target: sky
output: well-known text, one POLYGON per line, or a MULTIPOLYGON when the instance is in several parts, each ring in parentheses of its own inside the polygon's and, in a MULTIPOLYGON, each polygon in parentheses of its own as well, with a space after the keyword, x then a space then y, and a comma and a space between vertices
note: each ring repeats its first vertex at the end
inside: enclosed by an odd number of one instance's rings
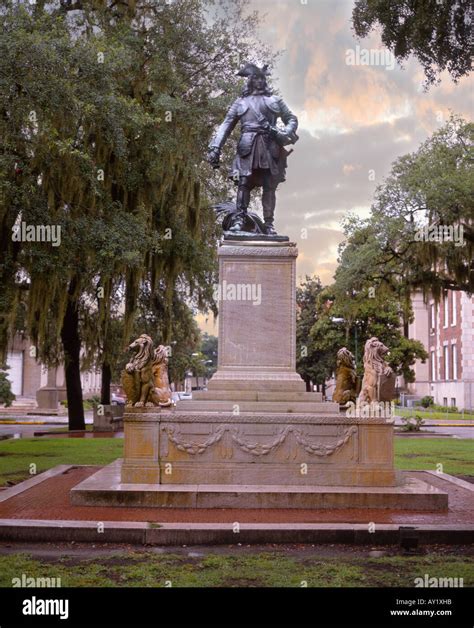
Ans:
MULTIPOLYGON (((251 0, 251 7, 264 15, 259 32, 261 39, 281 54, 272 73, 272 82, 299 120, 298 141, 288 159, 287 180, 278 187, 275 225, 278 232, 289 236, 298 245, 297 278, 300 282, 306 275, 319 275, 324 285, 331 283, 337 263, 337 248, 343 237, 341 222, 350 213, 368 217, 375 189, 390 172, 391 163, 399 156, 412 152, 448 119, 451 111, 471 120, 474 109, 472 78, 463 78, 455 85, 447 73, 442 75, 440 84, 424 91, 424 73, 416 59, 408 59, 401 68, 383 47, 378 30, 361 40, 357 39, 351 28, 352 0, 251 0), (359 59, 364 61, 362 49, 376 51, 370 65, 348 63, 358 54, 359 59)), ((210 316, 206 325, 204 316, 199 322, 208 333, 217 333, 210 316)), ((237 129, 227 142, 237 141, 237 129)), ((265 59, 250 59, 262 65, 265 59)))

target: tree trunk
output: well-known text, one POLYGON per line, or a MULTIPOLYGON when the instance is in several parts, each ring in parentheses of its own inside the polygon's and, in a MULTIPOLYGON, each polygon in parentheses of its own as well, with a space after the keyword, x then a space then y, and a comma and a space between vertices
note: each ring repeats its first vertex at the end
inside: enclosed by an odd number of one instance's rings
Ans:
POLYGON ((307 376, 305 376, 304 379, 306 386, 306 390, 307 392, 311 392, 311 381, 309 377, 307 376))
POLYGON ((110 396, 111 374, 111 367, 107 362, 103 362, 101 370, 101 405, 110 405, 110 396))
POLYGON ((79 319, 77 307, 77 302, 74 298, 74 294, 77 280, 73 279, 69 285, 68 294, 68 301, 61 331, 61 338, 64 350, 65 366, 65 377, 67 394, 69 425, 69 430, 85 430, 82 388, 80 376, 80 355, 81 345, 79 333, 79 319))
POLYGON ((409 321, 404 316, 403 323, 403 334, 406 339, 410 338, 409 337, 409 321))

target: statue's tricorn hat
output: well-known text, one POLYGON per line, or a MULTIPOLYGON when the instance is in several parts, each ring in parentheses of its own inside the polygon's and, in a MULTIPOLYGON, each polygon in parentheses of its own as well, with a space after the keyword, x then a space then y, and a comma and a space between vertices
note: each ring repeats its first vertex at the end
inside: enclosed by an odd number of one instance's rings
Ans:
POLYGON ((261 68, 251 63, 247 63, 244 67, 240 69, 237 73, 238 76, 246 77, 255 76, 261 76, 265 77, 268 73, 268 65, 265 65, 261 68))

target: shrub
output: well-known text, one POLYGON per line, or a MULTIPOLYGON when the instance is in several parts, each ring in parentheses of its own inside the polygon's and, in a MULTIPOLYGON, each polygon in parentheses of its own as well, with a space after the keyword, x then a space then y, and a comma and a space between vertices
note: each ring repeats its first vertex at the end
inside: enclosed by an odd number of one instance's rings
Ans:
POLYGON ((4 404, 5 408, 11 406, 16 397, 11 390, 11 383, 7 376, 7 374, 3 368, 0 372, 0 404, 4 404))
POLYGON ((413 418, 409 417, 402 417, 402 421, 404 424, 400 430, 405 431, 409 432, 412 431, 419 432, 421 431, 421 427, 424 423, 424 419, 419 415, 415 415, 413 418))
POLYGON ((458 406, 456 406, 455 406, 433 405, 430 409, 434 411, 446 413, 458 413, 459 411, 457 407, 458 406))
POLYGON ((420 401, 420 405, 425 408, 427 408, 433 405, 434 403, 434 398, 431 396, 424 396, 420 401))

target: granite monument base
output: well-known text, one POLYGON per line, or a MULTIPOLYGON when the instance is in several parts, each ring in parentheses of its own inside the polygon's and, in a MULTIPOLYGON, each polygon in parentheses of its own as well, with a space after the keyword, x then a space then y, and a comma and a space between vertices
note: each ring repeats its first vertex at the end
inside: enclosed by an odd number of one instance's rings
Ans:
POLYGON ((295 412, 277 412, 274 408, 279 402, 250 402, 249 412, 241 411, 237 417, 226 402, 217 401, 218 407, 214 412, 191 408, 157 412, 153 409, 130 408, 124 415, 125 447, 122 479, 123 483, 267 485, 396 486, 396 475, 393 466, 393 424, 382 419, 348 419, 338 414, 329 417, 312 413, 300 413, 304 402, 295 402, 295 412), (255 411, 260 403, 269 410, 255 411))
POLYGON ((340 413, 339 404, 323 401, 321 393, 307 392, 305 384, 296 371, 296 287, 295 278, 296 246, 292 242, 224 240, 219 248, 219 340, 218 367, 206 390, 194 392, 192 400, 181 401, 172 409, 126 407, 124 418, 125 445, 123 462, 107 467, 73 489, 72 500, 77 504, 222 508, 396 508, 417 510, 445 508, 447 497, 428 486, 396 473, 393 460, 393 422, 391 418, 350 418, 340 413))

